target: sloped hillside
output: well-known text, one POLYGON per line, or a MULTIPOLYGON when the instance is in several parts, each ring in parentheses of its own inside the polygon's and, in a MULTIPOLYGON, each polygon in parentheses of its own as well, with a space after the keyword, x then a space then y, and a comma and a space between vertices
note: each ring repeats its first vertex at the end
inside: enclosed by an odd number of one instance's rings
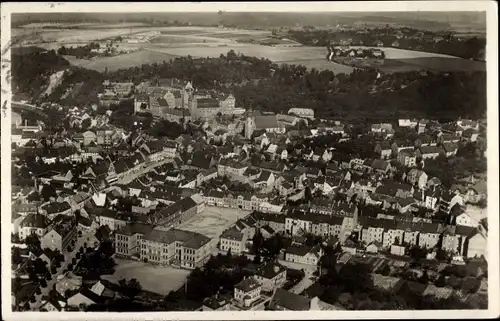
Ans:
MULTIPOLYGON (((12 54, 12 66, 11 70, 12 78, 12 88, 13 94, 24 94, 31 98, 36 98, 45 93, 51 83, 50 79, 53 74, 70 67, 70 63, 62 57, 58 55, 52 50, 45 52, 35 52, 27 54, 12 54)), ((49 90, 52 91, 53 87, 49 90)))

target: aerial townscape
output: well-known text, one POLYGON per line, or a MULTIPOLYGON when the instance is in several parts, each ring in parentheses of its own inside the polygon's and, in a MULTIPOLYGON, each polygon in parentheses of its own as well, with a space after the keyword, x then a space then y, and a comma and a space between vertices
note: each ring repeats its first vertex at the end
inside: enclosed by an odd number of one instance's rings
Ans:
POLYGON ((48 14, 12 15, 12 78, 11 187, 12 309, 16 311, 303 311, 488 309, 488 221, 487 217, 485 21, 482 30, 455 25, 452 18, 437 20, 437 14, 415 21, 411 16, 360 14, 295 18, 284 13, 243 14, 218 12, 207 14, 48 14))

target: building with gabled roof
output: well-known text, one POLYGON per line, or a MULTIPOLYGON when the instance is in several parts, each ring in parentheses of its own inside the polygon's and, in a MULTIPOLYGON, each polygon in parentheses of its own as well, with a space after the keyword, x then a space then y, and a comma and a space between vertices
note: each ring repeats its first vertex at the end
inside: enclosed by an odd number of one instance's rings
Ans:
POLYGON ((286 282, 286 275, 287 269, 282 265, 277 262, 272 262, 272 261, 265 264, 258 269, 253 277, 262 285, 262 290, 265 292, 272 292, 277 288, 281 288, 286 282))
POLYGON ((213 243, 210 238, 199 233, 176 229, 170 229, 156 228, 144 235, 141 241, 141 249, 140 256, 141 260, 152 263, 192 269, 203 266, 212 254, 213 248, 213 243))
POLYGON ((50 223, 46 216, 39 214, 29 214, 24 217, 20 224, 19 231, 19 237, 21 240, 25 239, 28 235, 34 234, 39 237, 43 237, 47 231, 49 227, 50 223))

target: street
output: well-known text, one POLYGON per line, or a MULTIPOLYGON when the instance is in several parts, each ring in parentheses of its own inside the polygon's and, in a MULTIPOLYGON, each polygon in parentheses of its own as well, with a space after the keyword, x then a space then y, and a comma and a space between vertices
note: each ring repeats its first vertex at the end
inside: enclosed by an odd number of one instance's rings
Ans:
MULTIPOLYGON (((65 259, 61 266, 57 271, 56 275, 52 275, 52 279, 49 281, 47 281, 47 285, 45 288, 41 288, 41 294, 36 296, 37 302, 30 304, 32 310, 38 311, 42 302, 42 297, 47 296, 57 281, 57 277, 63 273, 63 272, 71 262, 72 258, 74 258, 80 247, 82 247, 85 242, 87 242, 89 236, 96 232, 91 229, 82 233, 82 236, 77 236, 77 241, 76 239, 75 245, 72 252, 63 252, 65 259)), ((88 246, 91 244, 87 244, 88 246)))
POLYGON ((121 184, 125 185, 129 183, 147 173, 156 167, 175 161, 171 158, 167 158, 163 160, 158 162, 155 162, 144 168, 142 168, 138 171, 121 179, 116 181, 116 184, 121 184))

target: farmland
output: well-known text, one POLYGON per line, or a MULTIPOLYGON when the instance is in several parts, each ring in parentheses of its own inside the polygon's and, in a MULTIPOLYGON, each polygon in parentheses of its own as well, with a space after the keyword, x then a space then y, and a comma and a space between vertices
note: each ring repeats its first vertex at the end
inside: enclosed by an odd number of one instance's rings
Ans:
POLYGON ((146 50, 141 50, 134 52, 111 57, 102 57, 91 60, 77 59, 73 57, 65 57, 71 64, 90 69, 96 70, 102 72, 107 68, 111 71, 128 68, 150 63, 160 63, 164 61, 168 61, 176 57, 175 55, 164 53, 153 52, 146 50))
MULTIPOLYGON (((154 30, 160 31, 160 35, 147 42, 135 44, 127 43, 117 44, 120 48, 134 49, 139 51, 132 53, 113 57, 99 58, 92 61, 71 59, 71 63, 87 68, 102 71, 107 67, 110 70, 133 67, 148 63, 167 61, 178 56, 207 57, 215 58, 231 50, 245 55, 268 59, 276 63, 301 64, 310 69, 324 70, 329 69, 336 73, 350 73, 355 68, 325 60, 326 49, 322 47, 302 46, 293 47, 294 41, 275 38, 271 38, 271 32, 258 30, 230 29, 224 29, 213 27, 155 27, 115 28, 101 29, 93 25, 85 29, 81 28, 77 29, 45 29, 35 31, 29 28, 13 28, 13 34, 27 43, 32 43, 48 49, 57 49, 62 43, 67 46, 77 43, 81 44, 95 40, 154 30)), ((373 67, 389 73, 427 69, 433 71, 464 71, 485 70, 485 63, 472 61, 441 54, 392 48, 379 48, 385 52, 386 59, 382 65, 373 67)))

